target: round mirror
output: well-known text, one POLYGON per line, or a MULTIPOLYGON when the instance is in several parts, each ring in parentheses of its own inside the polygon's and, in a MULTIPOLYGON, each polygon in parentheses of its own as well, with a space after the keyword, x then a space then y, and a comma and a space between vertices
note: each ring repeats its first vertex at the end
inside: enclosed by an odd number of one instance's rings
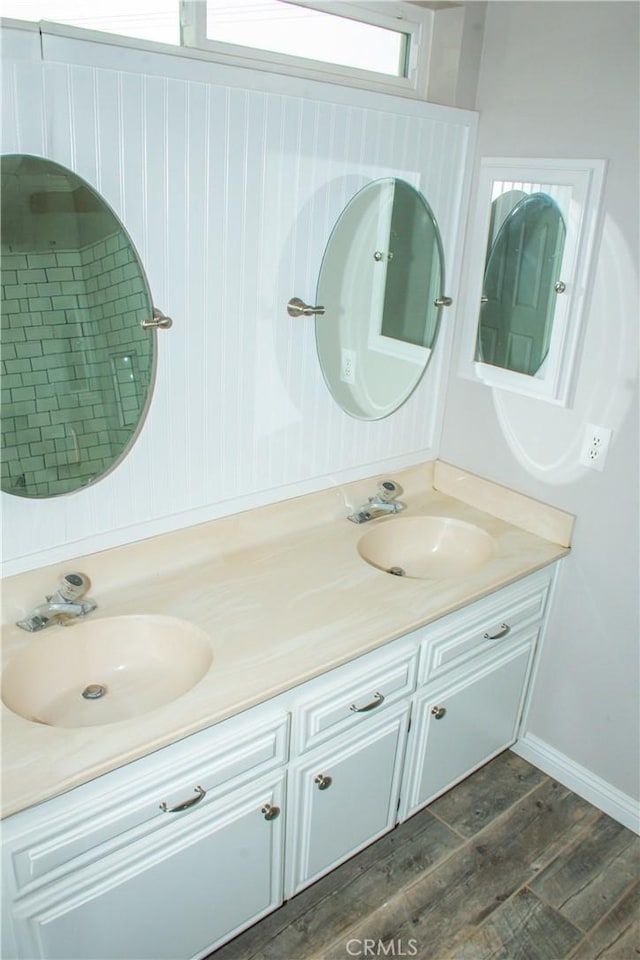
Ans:
POLYGON ((539 371, 547 355, 551 338, 556 297, 565 288, 560 282, 559 273, 562 261, 566 231, 562 215, 555 201, 545 193, 523 195, 511 190, 492 203, 492 222, 496 223, 490 236, 485 273, 476 352, 476 360, 532 376, 539 371), (491 243, 492 233, 497 234, 491 243), (511 198, 516 204, 509 205, 511 198))
POLYGON ((345 412, 358 419, 375 420, 388 416, 406 401, 422 378, 437 336, 444 281, 444 260, 438 227, 432 212, 424 197, 405 181, 384 178, 367 185, 352 198, 335 225, 324 254, 319 277, 316 302, 324 306, 325 314, 316 318, 316 344, 321 368, 330 392, 345 412))
POLYGON ((131 448, 148 409, 155 373, 155 330, 142 327, 142 321, 152 318, 153 310, 145 273, 131 241, 115 214, 89 184, 61 165, 37 156, 9 155, 1 157, 1 242, 3 407, 1 421, 2 453, 1 490, 22 497, 50 497, 68 493, 93 483, 112 470, 131 448))

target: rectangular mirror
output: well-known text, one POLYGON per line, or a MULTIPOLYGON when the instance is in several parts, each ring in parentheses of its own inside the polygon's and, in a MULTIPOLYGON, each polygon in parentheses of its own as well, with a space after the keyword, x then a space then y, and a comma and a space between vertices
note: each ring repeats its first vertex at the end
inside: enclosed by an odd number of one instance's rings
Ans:
POLYGON ((590 284, 606 162, 602 160, 549 160, 486 158, 481 160, 476 209, 471 235, 468 278, 463 315, 465 324, 460 370, 461 375, 497 387, 567 405, 575 366, 585 301, 590 284))

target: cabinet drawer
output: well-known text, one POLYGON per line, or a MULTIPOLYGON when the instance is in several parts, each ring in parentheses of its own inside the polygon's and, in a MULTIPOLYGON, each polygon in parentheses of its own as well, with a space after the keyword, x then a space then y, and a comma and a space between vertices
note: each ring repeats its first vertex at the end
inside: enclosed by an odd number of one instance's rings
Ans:
POLYGON ((545 612, 552 576, 547 570, 533 577, 503 589, 499 593, 475 603, 468 609, 462 610, 430 628, 421 645, 419 676, 419 683, 423 684, 439 677, 451 670, 463 665, 477 656, 494 650, 518 637, 522 629, 541 620, 545 612))
POLYGON ((415 652, 409 649, 404 656, 383 662, 377 658, 375 667, 365 670, 361 665, 357 670, 342 668, 313 686, 308 698, 297 700, 294 709, 294 724, 295 737, 293 748, 298 753, 311 749, 331 738, 356 727, 374 716, 379 716, 389 707, 412 693, 415 686, 416 662, 415 652), (338 674, 344 670, 344 679, 341 683, 338 674))
POLYGON ((10 818, 5 829, 4 849, 8 848, 16 890, 22 891, 54 873, 60 874, 98 859, 189 814, 192 808, 201 807, 286 762, 288 751, 288 717, 281 715, 264 724, 227 722, 163 749, 48 802, 46 820, 36 807, 10 818))

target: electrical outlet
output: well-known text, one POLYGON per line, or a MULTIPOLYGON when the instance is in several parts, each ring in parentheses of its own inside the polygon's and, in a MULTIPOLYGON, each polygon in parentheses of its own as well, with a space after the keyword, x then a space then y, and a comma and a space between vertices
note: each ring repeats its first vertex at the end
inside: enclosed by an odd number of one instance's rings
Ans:
POLYGON ((581 464, 600 471, 604 469, 612 432, 609 428, 588 424, 585 432, 580 459, 581 464))
POLYGON ((350 384, 355 383, 356 359, 356 355, 355 351, 342 348, 341 353, 341 370, 340 379, 344 382, 350 384))

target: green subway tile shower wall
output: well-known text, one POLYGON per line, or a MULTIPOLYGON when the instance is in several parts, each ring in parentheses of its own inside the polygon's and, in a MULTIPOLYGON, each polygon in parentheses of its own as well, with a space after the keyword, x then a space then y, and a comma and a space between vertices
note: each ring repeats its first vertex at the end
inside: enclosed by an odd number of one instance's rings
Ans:
POLYGON ((139 419, 152 378, 153 359, 149 332, 142 329, 140 321, 150 314, 146 283, 125 233, 118 231, 99 240, 66 250, 19 252, 3 238, 2 251, 2 370, 3 374, 2 455, 2 490, 24 496, 53 496, 74 490, 106 472, 130 441, 139 419))

